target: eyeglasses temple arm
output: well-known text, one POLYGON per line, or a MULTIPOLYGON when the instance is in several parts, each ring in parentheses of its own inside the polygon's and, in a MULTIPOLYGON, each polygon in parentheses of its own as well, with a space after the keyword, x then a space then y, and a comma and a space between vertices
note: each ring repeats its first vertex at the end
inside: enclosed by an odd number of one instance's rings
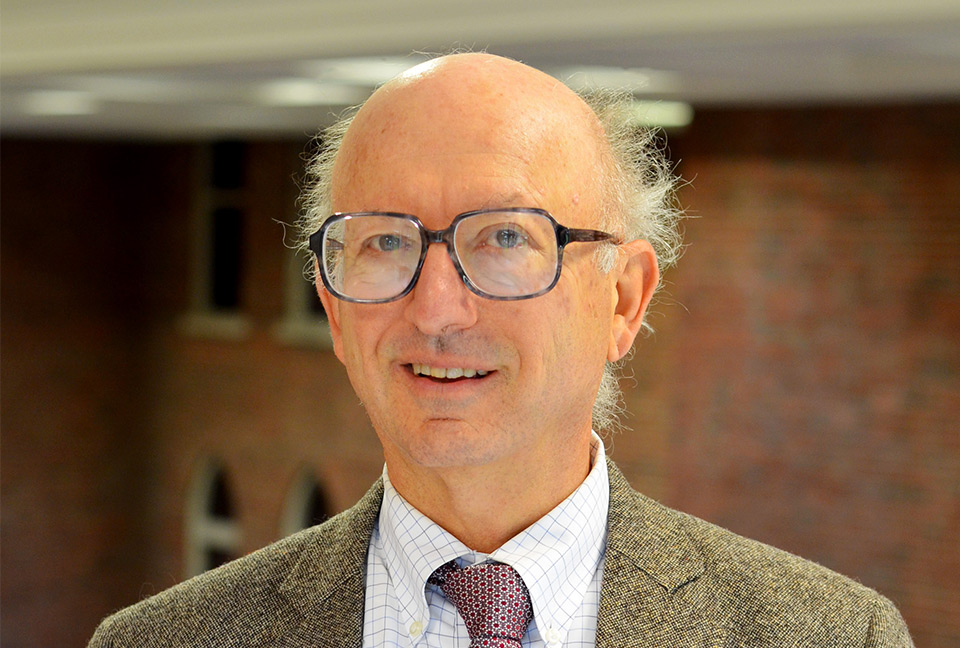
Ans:
POLYGON ((619 236, 598 230, 585 229, 564 228, 560 233, 560 240, 563 245, 573 242, 594 242, 609 241, 615 245, 620 245, 623 241, 619 236))
MULTIPOLYGON (((322 239, 318 232, 310 236, 309 246, 316 256, 320 257, 321 251, 322 239)), ((331 250, 336 251, 343 250, 344 246, 342 242, 336 239, 328 238, 327 241, 327 247, 331 250)))

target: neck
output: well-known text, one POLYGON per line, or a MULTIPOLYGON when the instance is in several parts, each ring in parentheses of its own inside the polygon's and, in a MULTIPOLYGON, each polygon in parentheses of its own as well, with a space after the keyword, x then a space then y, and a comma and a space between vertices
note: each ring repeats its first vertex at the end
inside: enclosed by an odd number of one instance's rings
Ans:
POLYGON ((549 471, 535 466, 504 466, 494 465, 429 468, 414 466, 388 454, 386 458, 391 482, 396 489, 409 503, 474 551, 490 553, 548 513, 573 492, 583 482, 590 470, 590 446, 589 437, 574 450, 566 449, 549 471))

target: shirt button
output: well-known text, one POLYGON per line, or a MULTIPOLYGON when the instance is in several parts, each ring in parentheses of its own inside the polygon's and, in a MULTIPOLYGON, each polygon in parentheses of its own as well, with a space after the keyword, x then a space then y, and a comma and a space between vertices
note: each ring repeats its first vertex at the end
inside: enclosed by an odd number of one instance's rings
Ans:
POLYGON ((409 634, 414 637, 419 636, 423 631, 423 626, 422 622, 418 621, 414 621, 409 628, 409 634))
POLYGON ((558 645, 560 642, 560 633, 555 629, 549 626, 544 634, 544 638, 547 644, 552 645, 558 645))

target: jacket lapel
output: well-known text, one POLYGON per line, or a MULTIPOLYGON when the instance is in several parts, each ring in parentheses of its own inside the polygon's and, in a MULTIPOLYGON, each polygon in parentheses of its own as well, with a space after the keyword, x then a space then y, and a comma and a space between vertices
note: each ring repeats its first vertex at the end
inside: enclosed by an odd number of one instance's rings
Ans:
POLYGON ((632 490, 623 475, 612 462, 608 462, 610 481, 610 508, 600 607, 598 614, 597 647, 630 646, 656 648, 675 646, 691 647, 722 645, 723 624, 717 615, 718 606, 713 591, 707 586, 703 556, 684 529, 683 516, 632 490))
MULTIPOLYGON (((714 592, 706 585, 704 559, 682 525, 683 516, 632 490, 619 469, 608 460, 610 483, 610 511, 596 643, 598 648, 621 646, 649 648, 708 646, 723 645, 723 624, 714 592)), ((273 630, 274 648, 358 647, 362 644, 366 557, 372 531, 378 516, 383 494, 382 481, 378 481, 356 505, 312 532, 314 536, 304 543, 303 553, 281 587, 282 598, 273 630)))
POLYGON ((273 630, 275 648, 360 647, 362 642, 366 559, 370 537, 378 516, 383 494, 382 481, 378 481, 356 505, 315 530, 316 536, 307 541, 302 555, 279 590, 283 598, 273 630))

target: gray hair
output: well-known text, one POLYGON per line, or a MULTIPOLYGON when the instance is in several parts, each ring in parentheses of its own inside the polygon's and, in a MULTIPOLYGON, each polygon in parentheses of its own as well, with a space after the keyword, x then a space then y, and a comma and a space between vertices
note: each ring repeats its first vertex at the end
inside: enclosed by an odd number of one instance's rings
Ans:
MULTIPOLYGON (((606 90, 596 90, 579 94, 597 116, 608 145, 608 158, 603 165, 602 176, 604 203, 602 226, 614 231, 623 231, 624 240, 647 240, 655 251, 661 273, 657 291, 663 286, 663 271, 676 263, 682 251, 682 240, 679 223, 683 215, 675 200, 675 193, 679 179, 667 157, 657 130, 636 126, 632 106, 632 94, 606 90)), ((624 360, 613 363, 606 362, 592 413, 594 430, 613 431, 620 427, 620 416, 624 411, 619 380, 624 360)), ((616 258, 613 246, 601 246, 596 253, 601 272, 610 272, 616 258)), ((649 335, 653 330, 645 316, 642 330, 649 335)))
MULTIPOLYGON (((679 180, 666 156, 657 132, 636 126, 631 108, 632 96, 626 93, 605 91, 591 91, 580 95, 597 116, 608 146, 600 179, 604 199, 600 227, 623 233, 625 241, 643 239, 650 243, 656 254, 661 271, 675 264, 682 250, 679 222, 683 215, 675 204, 675 190, 679 180)), ((315 152, 308 159, 300 200, 301 215, 297 222, 298 233, 297 246, 309 257, 308 239, 331 214, 331 192, 333 167, 345 135, 358 108, 348 111, 314 139, 315 152)), ((615 430, 620 426, 619 416, 623 411, 619 379, 622 362, 606 363, 592 413, 594 430, 601 431, 615 430)), ((613 268, 616 258, 615 246, 598 246, 597 260, 600 271, 607 273, 613 268)), ((306 273, 315 281, 315 265, 310 259, 306 273)), ((644 319, 643 332, 650 333, 652 329, 644 319)))

